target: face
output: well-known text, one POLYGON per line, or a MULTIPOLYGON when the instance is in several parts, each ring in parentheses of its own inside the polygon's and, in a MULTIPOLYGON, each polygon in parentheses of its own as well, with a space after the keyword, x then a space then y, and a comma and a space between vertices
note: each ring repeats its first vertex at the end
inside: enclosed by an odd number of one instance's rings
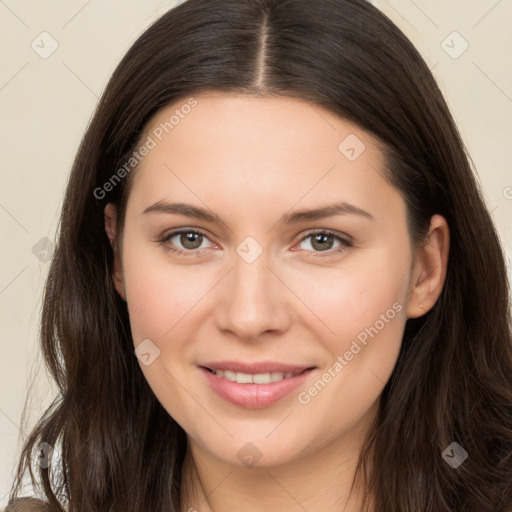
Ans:
POLYGON ((339 439, 350 438, 375 414, 377 401, 395 365, 401 343, 411 288, 413 261, 403 198, 384 178, 384 161, 374 138, 356 126, 300 99, 206 93, 195 96, 196 107, 183 109, 187 99, 161 111, 152 120, 143 139, 155 142, 137 169, 128 203, 121 249, 122 274, 120 292, 126 298, 135 348, 139 347, 140 367, 159 401, 200 449, 225 462, 241 465, 246 454, 259 458, 259 464, 281 464, 312 453, 339 439), (169 133, 161 130, 178 108, 182 114, 169 133))

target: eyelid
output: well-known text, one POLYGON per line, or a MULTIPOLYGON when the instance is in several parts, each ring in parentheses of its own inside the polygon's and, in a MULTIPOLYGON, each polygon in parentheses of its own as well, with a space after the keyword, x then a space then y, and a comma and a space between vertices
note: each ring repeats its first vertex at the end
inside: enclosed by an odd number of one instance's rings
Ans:
POLYGON ((353 242, 352 238, 345 234, 334 230, 325 228, 325 229, 318 228, 314 228, 305 232, 298 241, 301 242, 308 237, 312 235, 319 234, 325 234, 330 235, 343 241, 347 243, 352 243, 353 242))
MULTIPOLYGON (((324 234, 332 237, 338 240, 342 245, 338 247, 324 251, 304 251, 307 253, 307 257, 326 257, 338 255, 344 252, 349 248, 354 246, 355 244, 354 240, 349 236, 331 229, 326 229, 316 228, 310 230, 303 234, 299 240, 295 245, 298 245, 311 236, 318 234, 324 234)), ((300 250, 299 248, 294 250, 300 250)))
MULTIPOLYGON (((178 235, 185 233, 192 233, 201 235, 214 245, 216 245, 210 238, 210 237, 206 232, 199 228, 190 228, 184 227, 173 230, 169 232, 170 233, 165 234, 157 240, 161 245, 169 243, 170 239, 178 235)), ((191 250, 187 250, 179 248, 174 248, 172 249, 167 249, 171 251, 184 254, 201 254, 205 249, 191 250)))
MULTIPOLYGON (((347 235, 330 229, 315 228, 307 231, 300 238, 294 245, 294 246, 301 243, 308 238, 317 234, 323 234, 334 237, 336 239, 341 242, 341 247, 324 251, 306 251, 311 256, 327 256, 337 254, 355 245, 353 239, 347 235)), ((163 236, 157 241, 162 245, 167 243, 176 236, 185 233, 192 233, 201 235, 211 243, 217 246, 210 238, 206 232, 199 228, 194 228, 182 227, 171 231, 163 236)), ((173 248, 166 248, 171 252, 188 255, 202 255, 205 249, 201 249, 189 250, 172 247, 173 248)))

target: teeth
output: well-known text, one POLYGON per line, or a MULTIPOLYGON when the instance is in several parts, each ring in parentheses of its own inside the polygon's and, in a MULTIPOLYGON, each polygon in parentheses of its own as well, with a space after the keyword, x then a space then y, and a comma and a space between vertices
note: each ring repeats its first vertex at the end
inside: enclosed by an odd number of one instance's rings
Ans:
POLYGON ((282 380, 302 373, 301 371, 295 372, 273 372, 258 374, 249 374, 227 370, 224 371, 220 370, 213 370, 211 371, 219 377, 225 378, 233 382, 244 384, 252 383, 261 384, 265 384, 282 380))

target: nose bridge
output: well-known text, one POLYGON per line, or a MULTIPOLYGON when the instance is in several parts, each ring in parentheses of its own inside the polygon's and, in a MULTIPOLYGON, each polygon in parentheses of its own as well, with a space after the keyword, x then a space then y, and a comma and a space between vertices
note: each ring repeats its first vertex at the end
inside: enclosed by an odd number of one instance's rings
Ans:
POLYGON ((239 299, 264 305, 267 301, 270 284, 269 279, 272 275, 268 268, 269 262, 266 254, 262 254, 253 261, 247 260, 239 255, 235 256, 233 273, 232 277, 233 283, 233 295, 238 297, 239 299))
POLYGON ((261 246, 255 244, 254 240, 246 239, 237 248, 233 261, 233 270, 223 288, 221 301, 218 307, 222 310, 220 317, 221 328, 230 330, 241 338, 254 338, 266 331, 275 331, 284 329, 288 321, 285 304, 287 299, 282 285, 269 269, 272 265, 269 255, 261 246))

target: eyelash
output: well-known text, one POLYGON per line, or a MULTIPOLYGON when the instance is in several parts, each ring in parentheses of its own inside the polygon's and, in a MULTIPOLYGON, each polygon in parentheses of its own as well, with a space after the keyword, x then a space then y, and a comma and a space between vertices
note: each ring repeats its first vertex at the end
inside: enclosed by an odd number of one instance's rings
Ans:
MULTIPOLYGON (((306 257, 321 257, 332 256, 343 252, 354 245, 352 241, 341 237, 336 232, 329 230, 316 230, 307 233, 298 243, 301 243, 308 238, 312 237, 319 234, 323 234, 328 236, 332 236, 341 243, 340 247, 324 251, 317 251, 312 253, 306 257)), ((158 241, 159 245, 164 245, 177 235, 191 233, 203 236, 209 240, 208 236, 202 231, 194 229, 180 229, 170 233, 158 241)), ((181 255, 194 256, 201 256, 203 251, 204 250, 182 250, 169 245, 165 247, 167 251, 181 255)))

